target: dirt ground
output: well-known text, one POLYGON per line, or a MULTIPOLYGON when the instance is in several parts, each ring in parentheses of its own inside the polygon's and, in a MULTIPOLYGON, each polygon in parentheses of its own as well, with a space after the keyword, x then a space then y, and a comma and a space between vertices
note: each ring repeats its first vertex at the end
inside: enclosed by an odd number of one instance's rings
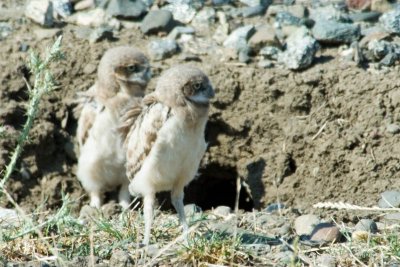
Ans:
MULTIPOLYGON (((216 51, 199 55, 200 61, 188 62, 202 68, 209 76, 216 90, 216 97, 213 101, 206 136, 209 146, 201 167, 199 178, 186 189, 185 203, 194 202, 205 209, 221 205, 234 205, 236 180, 239 175, 244 182, 240 204, 246 210, 262 208, 271 203, 279 201, 286 205, 307 210, 314 204, 321 201, 341 201, 368 206, 375 205, 382 191, 400 188, 400 152, 399 135, 389 133, 386 128, 389 123, 400 123, 400 92, 399 67, 394 67, 385 72, 372 72, 340 60, 337 48, 320 51, 314 65, 305 71, 295 72, 278 68, 259 69, 256 61, 246 66, 239 65, 232 61, 221 61, 216 51)), ((15 172, 8 184, 8 188, 19 204, 28 209, 32 209, 45 202, 48 208, 57 208, 61 202, 61 191, 67 192, 77 199, 85 193, 75 177, 76 157, 74 150, 77 119, 73 114, 75 93, 88 89, 95 81, 97 65, 106 48, 124 44, 134 45, 146 52, 146 46, 153 37, 144 36, 137 28, 121 30, 116 41, 103 41, 93 44, 77 38, 74 33, 76 26, 68 24, 59 28, 63 36, 63 49, 67 59, 53 68, 60 87, 44 99, 29 142, 18 165, 19 172, 15 172)), ((28 97, 23 77, 34 83, 25 63, 29 53, 19 51, 22 43, 37 51, 42 51, 53 42, 54 38, 39 40, 34 33, 42 29, 28 21, 22 15, 8 20, 13 26, 13 33, 0 43, 0 123, 20 130, 25 120, 25 107, 28 97)), ((152 91, 159 74, 172 65, 185 62, 179 54, 172 58, 159 62, 152 62, 154 78, 147 90, 152 91)), ((16 141, 15 133, 11 138, 0 140, 0 166, 5 166, 16 141)), ((88 202, 88 197, 79 198, 78 207, 88 202)))

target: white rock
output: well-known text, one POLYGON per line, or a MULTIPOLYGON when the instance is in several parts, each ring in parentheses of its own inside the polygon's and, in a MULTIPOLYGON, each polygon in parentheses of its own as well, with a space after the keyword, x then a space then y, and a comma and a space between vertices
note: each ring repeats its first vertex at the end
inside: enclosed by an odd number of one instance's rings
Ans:
POLYGON ((25 10, 25 16, 29 18, 35 22, 41 25, 46 27, 50 27, 54 24, 53 13, 53 4, 51 1, 47 0, 32 0, 28 2, 28 3, 25 10))
POLYGON ((315 225, 316 225, 321 222, 320 221, 318 217, 316 215, 312 214, 305 214, 307 215, 302 215, 296 218, 294 223, 294 227, 297 234, 297 235, 301 236, 302 235, 309 235, 311 234, 313 230, 315 225))
POLYGON ((98 27, 106 23, 108 19, 108 17, 104 9, 100 8, 98 8, 85 12, 79 12, 67 18, 67 21, 71 23, 83 26, 98 27))
POLYGON ((0 206, 0 226, 3 227, 19 225, 20 221, 20 219, 16 211, 12 209, 1 208, 0 206))

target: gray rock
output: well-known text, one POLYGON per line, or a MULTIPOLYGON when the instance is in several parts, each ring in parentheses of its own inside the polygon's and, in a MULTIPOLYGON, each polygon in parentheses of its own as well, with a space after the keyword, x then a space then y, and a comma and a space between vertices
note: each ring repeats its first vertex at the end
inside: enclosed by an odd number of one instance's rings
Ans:
POLYGON ((224 42, 223 45, 226 47, 235 49, 237 51, 247 46, 247 41, 255 31, 255 29, 253 25, 247 25, 239 28, 233 31, 224 42))
POLYGON ((376 233, 378 230, 377 224, 372 220, 370 219, 361 219, 355 226, 355 230, 360 231, 364 231, 374 233, 376 233))
POLYGON ((4 39, 12 33, 12 26, 8 23, 4 22, 0 22, 0 40, 3 40, 4 39))
POLYGON ((258 67, 263 68, 270 68, 274 67, 274 63, 271 61, 267 59, 263 59, 259 61, 257 65, 258 67))
POLYGON ((350 20, 354 22, 369 21, 377 21, 381 14, 380 12, 356 12, 348 15, 349 20, 350 20))
POLYGON ((91 43, 95 43, 106 39, 111 40, 115 39, 114 38, 113 33, 113 28, 108 26, 102 26, 93 30, 89 36, 89 40, 91 43))
POLYGON ((312 241, 320 242, 325 243, 325 242, 330 243, 336 242, 340 241, 342 235, 339 229, 336 225, 329 223, 320 223, 316 225, 311 234, 310 239, 312 241))
POLYGON ((190 23, 195 16, 197 11, 194 7, 188 4, 170 4, 163 7, 163 9, 170 11, 173 15, 174 19, 182 23, 186 24, 190 23))
POLYGON ((198 206, 195 204, 188 204, 184 206, 185 214, 188 218, 193 217, 197 214, 202 213, 202 209, 198 206))
POLYGON ((155 40, 149 43, 148 48, 149 53, 152 59, 155 60, 161 60, 169 57, 177 53, 179 49, 177 42, 174 40, 168 39, 164 39, 166 40, 155 40))
POLYGON ((333 5, 327 5, 329 6, 325 6, 316 8, 310 8, 309 11, 309 18, 315 21, 316 22, 329 20, 330 21, 346 21, 343 17, 343 13, 333 5))
POLYGON ((316 261, 317 265, 315 266, 322 267, 335 267, 336 265, 336 259, 332 256, 328 254, 322 254, 318 256, 316 261))
POLYGON ((281 25, 291 25, 300 26, 303 24, 301 19, 295 16, 288 12, 284 12, 279 12, 276 14, 275 21, 281 25))
POLYGON ((33 31, 33 32, 36 37, 38 41, 45 39, 50 39, 54 37, 55 36, 62 34, 62 31, 59 29, 46 29, 40 28, 33 31))
POLYGON ((383 58, 388 54, 393 51, 393 47, 391 43, 387 41, 383 40, 373 40, 368 43, 368 49, 372 54, 374 58, 379 60, 383 58))
MULTIPOLYGON (((398 59, 398 55, 394 53, 390 52, 392 53, 387 54, 379 63, 380 65, 389 67, 394 65, 395 63, 398 59)), ((388 125, 387 130, 389 133, 389 127, 388 125)), ((394 133, 393 134, 399 133, 398 132, 398 131, 394 133)), ((393 129, 392 127, 391 129, 393 129)), ((399 130, 400 132, 400 129, 399 130)))
POLYGON ((360 27, 357 25, 346 23, 340 23, 338 22, 325 20, 325 21, 320 20, 316 23, 312 29, 312 34, 319 42, 333 44, 347 43, 351 43, 358 40, 361 35, 360 31, 360 27))
POLYGON ((227 5, 231 3, 231 0, 212 0, 212 4, 217 6, 222 5, 227 5))
MULTIPOLYGON (((396 124, 389 124, 388 126, 387 124, 386 130, 387 132, 392 134, 396 134, 400 133, 400 125, 396 124)), ((388 54, 381 62, 388 56, 392 55, 393 54, 388 54)))
POLYGON ((302 27, 292 34, 287 40, 287 48, 284 52, 279 54, 278 61, 283 64, 289 69, 304 69, 308 67, 312 64, 315 54, 319 48, 318 42, 312 37, 308 35, 308 31, 306 28, 302 27))
POLYGON ((143 33, 148 34, 160 32, 168 32, 171 30, 173 21, 173 16, 171 12, 167 10, 153 10, 155 11, 150 11, 145 17, 142 22, 140 28, 143 33))
POLYGON ((238 58, 239 62, 245 63, 249 63, 251 59, 250 57, 250 53, 251 51, 250 47, 247 46, 247 47, 240 49, 238 54, 238 58))
POLYGON ((245 7, 240 10, 240 14, 244 17, 247 17, 260 16, 264 14, 266 10, 266 7, 262 5, 257 5, 255 6, 245 7))
POLYGON ((397 208, 400 207, 400 192, 398 191, 386 191, 381 194, 381 198, 378 203, 378 206, 382 208, 389 208, 393 207, 397 208))
POLYGON ((72 4, 70 0, 52 0, 54 9, 54 11, 62 17, 64 18, 73 14, 73 9, 72 4))
POLYGON ((315 225, 319 224, 320 222, 319 218, 316 215, 312 214, 305 214, 307 215, 302 215, 296 218, 294 223, 294 227, 297 234, 297 235, 301 236, 302 235, 311 235, 312 231, 313 232, 315 225))
POLYGON ((394 223, 398 224, 398 223, 400 220, 400 213, 388 213, 390 214, 386 214, 384 217, 384 218, 386 221, 390 221, 394 223))
POLYGON ((123 18, 127 19, 138 18, 147 12, 147 6, 140 0, 110 0, 106 10, 107 14, 108 14, 115 17, 123 18))
POLYGON ((282 51, 278 48, 273 46, 266 46, 260 50, 259 54, 269 59, 278 60, 279 55, 281 52, 282 51))
POLYGON ((196 9, 200 9, 204 6, 205 2, 205 0, 167 0, 165 1, 171 4, 177 5, 184 4, 189 5, 195 8, 196 9))
POLYGON ((16 226, 20 224, 20 219, 16 211, 12 209, 8 209, 0 207, 0 226, 3 227, 16 226))
POLYGON ((197 13, 192 22, 192 25, 198 28, 202 28, 207 27, 214 23, 216 18, 216 13, 214 8, 208 7, 206 7, 197 13))
POLYGON ((285 205, 282 203, 275 203, 268 205, 266 209, 264 210, 269 213, 276 212, 285 208, 285 205))
POLYGON ((181 35, 186 34, 194 34, 195 32, 194 28, 190 27, 181 26, 177 26, 172 30, 168 36, 169 39, 173 39, 175 40, 181 36, 181 35))
POLYGON ((53 4, 51 1, 45 0, 30 0, 26 6, 25 12, 25 16, 29 18, 35 22, 41 25, 47 27, 49 27, 53 26, 54 22, 53 15, 53 4))
POLYGON ((241 2, 251 7, 261 5, 267 7, 272 3, 272 0, 238 0, 241 2))
POLYGON ((229 215, 232 211, 230 207, 226 206, 219 206, 212 211, 213 214, 221 217, 225 217, 229 215))
POLYGON ((379 19, 380 22, 384 28, 386 30, 391 33, 400 33, 400 11, 399 9, 395 9, 397 10, 390 11, 383 14, 379 19))
POLYGON ((121 250, 117 250, 113 251, 109 262, 109 266, 118 267, 122 267, 133 266, 134 264, 134 263, 131 257, 128 252, 121 250))

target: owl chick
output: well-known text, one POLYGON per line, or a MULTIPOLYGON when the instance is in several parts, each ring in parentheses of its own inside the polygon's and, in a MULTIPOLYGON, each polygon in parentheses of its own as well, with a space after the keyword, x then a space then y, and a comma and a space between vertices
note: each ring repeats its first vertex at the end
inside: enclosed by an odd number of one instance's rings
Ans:
POLYGON ((125 153, 121 153, 123 142, 117 130, 124 109, 128 106, 139 105, 151 75, 148 61, 144 54, 135 48, 126 46, 110 48, 101 58, 98 68, 98 75, 96 83, 86 92, 81 96, 81 113, 78 121, 77 136, 80 152, 78 162, 77 175, 83 186, 90 196, 90 205, 99 208, 102 203, 102 194, 121 186, 119 193, 119 202, 123 208, 128 208, 130 201, 130 196, 128 188, 129 182, 126 176, 125 163, 125 153))
POLYGON ((171 191, 171 201, 177 212, 185 234, 188 228, 185 216, 183 200, 184 196, 184 187, 193 180, 197 172, 200 161, 206 150, 206 144, 204 134, 206 123, 208 118, 209 102, 214 95, 214 90, 207 76, 200 69, 187 65, 180 65, 167 70, 159 79, 154 92, 146 96, 143 100, 141 108, 137 106, 133 107, 126 113, 125 121, 132 126, 126 138, 127 175, 130 180, 129 190, 132 195, 139 195, 143 197, 145 226, 143 244, 148 245, 150 237, 150 233, 153 217, 153 209, 156 193, 162 191, 171 191))

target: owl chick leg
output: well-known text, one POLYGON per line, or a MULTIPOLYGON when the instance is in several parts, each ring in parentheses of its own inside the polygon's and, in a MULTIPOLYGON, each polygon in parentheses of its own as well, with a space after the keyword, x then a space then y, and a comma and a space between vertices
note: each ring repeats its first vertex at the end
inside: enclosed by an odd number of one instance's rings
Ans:
POLYGON ((98 208, 98 210, 101 206, 102 202, 101 193, 97 191, 94 191, 90 193, 90 206, 93 207, 98 208))
POLYGON ((129 184, 130 183, 126 183, 122 185, 119 191, 119 204, 123 207, 121 208, 125 209, 129 208, 130 202, 129 184))
POLYGON ((143 210, 144 214, 145 228, 144 235, 143 244, 147 246, 149 243, 151 231, 151 227, 153 219, 153 211, 155 199, 155 195, 154 194, 150 194, 145 196, 144 195, 143 203, 144 201, 144 206, 143 210))
POLYGON ((184 195, 183 189, 178 189, 180 190, 173 190, 171 193, 171 201, 178 214, 178 217, 180 222, 183 227, 183 232, 186 240, 187 237, 188 225, 187 223, 185 214, 183 201, 184 195))

